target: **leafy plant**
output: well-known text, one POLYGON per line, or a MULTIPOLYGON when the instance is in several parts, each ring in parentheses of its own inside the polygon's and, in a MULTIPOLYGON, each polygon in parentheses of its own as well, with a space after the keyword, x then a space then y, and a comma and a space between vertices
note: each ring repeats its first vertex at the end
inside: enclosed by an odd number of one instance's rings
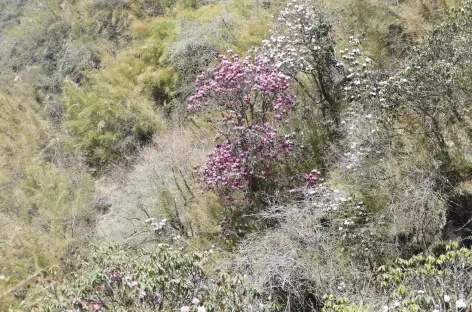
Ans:
POLYGON ((472 264, 472 253, 470 249, 464 248, 459 248, 457 241, 446 246, 446 252, 438 256, 426 255, 418 255, 406 260, 398 260, 397 265, 390 267, 379 267, 381 285, 390 293, 390 297, 392 309, 396 311, 423 311, 427 310, 444 311, 464 311, 469 305, 469 296, 472 290, 470 271, 472 264))
MULTIPOLYGON (((203 264, 209 260, 203 254, 174 251, 164 244, 151 251, 132 249, 123 250, 115 248, 99 249, 92 254, 92 259, 86 262, 81 275, 78 279, 72 278, 53 287, 32 311, 53 311, 59 309, 70 309, 82 311, 102 311, 106 310, 121 311, 147 311, 151 309, 167 311, 171 309, 179 308, 183 311, 244 311, 256 302, 258 297, 257 292, 246 286, 241 278, 236 276, 232 277, 226 274, 213 278, 206 276, 203 270, 203 264)), ((264 305, 256 304, 257 311, 264 311, 264 305)))
POLYGON ((446 164, 450 164, 454 155, 467 152, 469 148, 467 142, 470 138, 471 121, 467 117, 469 106, 468 99, 472 91, 469 83, 472 78, 470 49, 468 43, 472 35, 470 30, 472 5, 470 1, 466 1, 464 6, 460 9, 452 10, 450 17, 431 32, 424 42, 414 52, 404 70, 388 82, 384 80, 385 88, 386 112, 396 127, 401 127, 404 131, 412 133, 429 141, 436 154, 437 158, 446 164))

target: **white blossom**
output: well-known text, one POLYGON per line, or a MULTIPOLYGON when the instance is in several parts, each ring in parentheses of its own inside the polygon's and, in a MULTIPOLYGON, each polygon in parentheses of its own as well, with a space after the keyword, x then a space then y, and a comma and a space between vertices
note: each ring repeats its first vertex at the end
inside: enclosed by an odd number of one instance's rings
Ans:
POLYGON ((466 306, 466 304, 464 300, 462 299, 458 300, 456 302, 456 308, 465 308, 466 306))

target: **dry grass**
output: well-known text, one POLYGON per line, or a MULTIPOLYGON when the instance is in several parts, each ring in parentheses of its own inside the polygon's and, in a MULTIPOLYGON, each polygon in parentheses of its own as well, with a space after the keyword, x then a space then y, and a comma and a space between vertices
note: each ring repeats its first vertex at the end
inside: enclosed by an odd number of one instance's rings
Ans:
POLYGON ((173 226, 182 230, 181 234, 192 236, 198 234, 217 232, 218 228, 217 216, 218 206, 215 198, 201 190, 197 185, 196 167, 204 162, 210 141, 203 131, 196 134, 187 129, 173 129, 165 135, 154 138, 153 144, 143 150, 136 165, 130 172, 122 174, 119 179, 110 178, 115 181, 103 181, 100 187, 105 200, 110 205, 109 212, 102 217, 99 225, 98 234, 105 242, 141 242, 149 237, 149 229, 143 226, 146 218, 168 219, 173 226))
POLYGON ((278 225, 264 232, 251 235, 240 247, 236 261, 236 271, 249 275, 251 283, 265 290, 272 298, 286 304, 283 310, 288 311, 313 311, 310 309, 321 308, 322 298, 325 294, 334 294, 338 296, 350 296, 353 301, 362 302, 363 296, 375 294, 374 278, 369 271, 362 271, 351 262, 345 258, 336 241, 338 236, 334 229, 329 226, 329 220, 332 212, 342 209, 343 204, 346 200, 344 194, 338 190, 334 190, 323 184, 307 191, 305 199, 297 203, 272 207, 263 213, 264 217, 278 225))

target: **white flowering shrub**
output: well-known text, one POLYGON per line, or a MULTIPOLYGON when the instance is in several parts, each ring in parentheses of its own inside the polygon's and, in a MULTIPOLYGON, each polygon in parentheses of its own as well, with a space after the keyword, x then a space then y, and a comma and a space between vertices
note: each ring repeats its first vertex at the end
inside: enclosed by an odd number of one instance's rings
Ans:
POLYGON ((382 106, 385 101, 384 96, 384 91, 382 87, 381 78, 387 74, 375 68, 372 63, 372 59, 363 51, 362 42, 357 38, 351 36, 345 48, 338 51, 339 59, 338 66, 343 66, 345 73, 343 87, 343 94, 348 108, 355 106, 359 106, 365 109, 374 106, 382 106))
POLYGON ((414 50, 404 70, 397 75, 384 82, 385 86, 387 121, 391 121, 393 125, 400 128, 406 133, 426 140, 439 159, 450 165, 451 158, 458 153, 465 153, 470 159, 471 146, 472 120, 469 116, 470 108, 470 98, 472 94, 472 86, 470 82, 472 78, 472 51, 470 44, 472 37, 472 2, 467 0, 461 9, 452 10, 448 19, 434 29, 420 46, 414 50))
POLYGON ((280 13, 277 22, 268 39, 264 40, 261 49, 263 53, 280 67, 282 71, 291 76, 302 90, 303 94, 309 98, 313 104, 319 107, 324 120, 321 122, 339 124, 340 103, 338 99, 342 66, 336 59, 335 51, 331 31, 332 27, 323 14, 323 6, 308 0, 291 0, 280 13))
POLYGON ((344 106, 340 116, 340 126, 338 130, 342 135, 341 139, 337 141, 332 149, 334 155, 337 159, 336 165, 347 171, 363 173, 362 167, 367 159, 374 159, 384 152, 382 144, 383 142, 379 132, 383 129, 382 122, 382 115, 379 109, 385 101, 383 88, 379 83, 381 77, 386 75, 379 70, 374 68, 372 63, 372 59, 365 55, 360 40, 351 36, 346 47, 338 51, 340 62, 345 70, 344 81, 342 91, 344 106))
POLYGON ((367 207, 363 201, 351 198, 343 204, 342 208, 332 216, 332 227, 338 237, 338 241, 342 249, 347 256, 360 264, 375 268, 379 263, 383 263, 388 256, 391 256, 393 242, 386 234, 387 223, 385 215, 378 215, 372 212, 372 207, 367 207))

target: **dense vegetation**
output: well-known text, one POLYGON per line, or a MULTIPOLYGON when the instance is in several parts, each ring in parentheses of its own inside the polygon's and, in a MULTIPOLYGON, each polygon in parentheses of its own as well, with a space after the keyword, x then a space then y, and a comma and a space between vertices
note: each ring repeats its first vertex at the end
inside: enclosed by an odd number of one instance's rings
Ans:
POLYGON ((472 1, 302 0, 2 0, 0 6, 0 311, 325 311, 467 311, 472 308, 472 118, 472 1))

